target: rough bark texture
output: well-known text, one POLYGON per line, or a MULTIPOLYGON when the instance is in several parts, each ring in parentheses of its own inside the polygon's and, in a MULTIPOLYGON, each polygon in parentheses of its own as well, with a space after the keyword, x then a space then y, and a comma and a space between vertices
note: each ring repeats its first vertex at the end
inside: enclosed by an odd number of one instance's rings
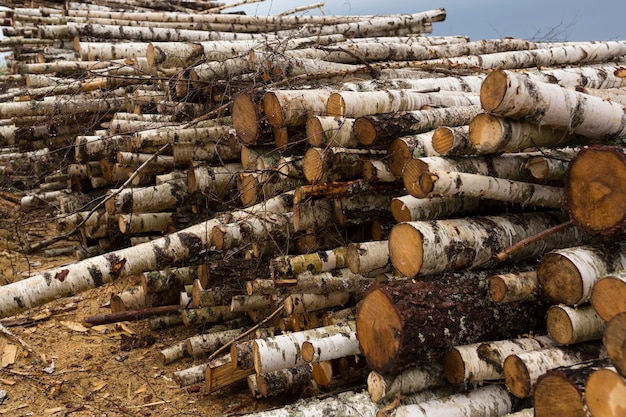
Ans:
POLYGON ((424 361, 440 359, 451 346, 512 336, 541 328, 545 308, 540 302, 530 302, 506 304, 497 304, 490 302, 487 296, 487 272, 476 273, 466 272, 439 276, 430 280, 391 281, 385 284, 372 286, 366 293, 357 309, 357 334, 361 350, 371 368, 379 372, 394 372, 424 361))

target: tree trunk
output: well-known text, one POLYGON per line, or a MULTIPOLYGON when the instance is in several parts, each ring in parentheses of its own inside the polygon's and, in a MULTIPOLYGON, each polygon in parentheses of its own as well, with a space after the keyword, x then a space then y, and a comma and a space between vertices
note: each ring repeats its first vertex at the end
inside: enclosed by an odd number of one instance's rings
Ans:
POLYGON ((586 406, 590 414, 595 417, 616 417, 624 414, 624 404, 623 399, 626 398, 626 380, 611 367, 603 367, 605 368, 594 369, 587 379, 584 391, 584 398, 586 406))
POLYGON ((561 366, 567 366, 583 362, 591 359, 606 358, 606 352, 600 343, 586 344, 581 344, 570 347, 550 347, 543 349, 511 354, 503 361, 503 372, 507 387, 512 394, 519 398, 526 398, 532 396, 538 379, 542 375, 549 370, 561 366))
POLYGON ((354 331, 354 321, 346 324, 329 326, 302 331, 261 339, 256 339, 254 345, 254 367, 258 375, 277 370, 301 366, 306 364, 301 355, 301 349, 302 343, 308 340, 324 337, 339 333, 344 333, 354 331))
POLYGON ((303 170, 306 180, 310 183, 318 183, 342 181, 346 181, 356 179, 362 177, 363 162, 373 153, 381 153, 374 151, 361 150, 342 148, 311 148, 305 152, 303 163, 303 170))
POLYGON ((626 313, 622 312, 613 317, 607 324, 603 338, 603 343, 607 350, 608 355, 613 365, 622 376, 626 376, 626 355, 624 355, 624 346, 626 346, 626 313))
POLYGON ((548 333, 554 340, 563 345, 568 345, 601 339, 605 328, 605 322, 599 317, 590 304, 586 304, 575 309, 561 304, 552 306, 548 310, 546 320, 548 333))
POLYGON ((555 344, 548 337, 540 336, 536 338, 524 338, 472 344, 456 346, 449 350, 442 358, 443 369, 449 383, 456 385, 467 383, 480 383, 484 381, 504 379, 503 370, 503 362, 510 355, 541 349, 555 344))
POLYGON ((446 384, 445 377, 440 362, 424 363, 416 367, 409 368, 397 374, 383 375, 375 371, 370 372, 367 379, 368 391, 373 402, 378 403, 399 396, 405 396, 409 394, 417 393, 428 389, 440 387, 446 384))
POLYGON ((501 273, 495 274, 489 277, 489 294, 492 301, 499 303, 503 303, 535 299, 542 295, 543 289, 539 287, 536 270, 507 273, 501 273))
POLYGON ((486 111, 498 116, 510 117, 540 124, 563 128, 575 133, 595 139, 600 139, 626 134, 626 119, 624 115, 624 107, 618 104, 595 97, 564 88, 558 85, 532 81, 529 77, 508 71, 497 71, 490 74, 485 80, 481 89, 481 104, 486 111))
MULTIPOLYGON (((308 270, 297 275, 295 281, 297 282, 292 287, 288 282, 286 285, 291 292, 297 293, 320 294, 326 294, 334 292, 343 292, 358 293, 353 297, 358 300, 361 294, 365 291, 366 287, 373 281, 371 278, 366 278, 359 274, 354 274, 347 268, 343 268, 314 274, 308 270)), ((279 286, 279 281, 274 281, 274 287, 279 286)))
POLYGON ((55 96, 53 100, 33 101, 9 102, 0 103, 0 118, 6 119, 18 116, 22 117, 27 116, 52 116, 76 114, 91 113, 105 114, 123 110, 126 108, 125 97, 110 97, 88 98, 77 95, 75 96, 55 96))
POLYGON ((443 275, 433 280, 400 280, 370 287, 359 304, 357 311, 357 333, 361 350, 371 368, 379 372, 392 372, 406 368, 416 363, 440 359, 448 349, 457 345, 514 336, 535 329, 543 322, 544 308, 540 302, 529 302, 506 304, 496 304, 488 301, 486 284, 487 271, 467 272, 443 275))
POLYGON ((565 248, 552 251, 544 255, 541 260, 537 272, 537 277, 541 286, 543 294, 554 302, 574 306, 589 302, 594 285, 600 278, 612 272, 626 268, 626 244, 618 243, 597 244, 565 248))
MULTIPOLYGON (((409 222, 397 224, 392 230, 389 239, 389 251, 393 266, 404 276, 412 277, 418 274, 425 275, 468 268, 485 267, 493 262, 493 256, 524 238, 535 235, 566 220, 561 212, 545 212, 543 213, 505 214, 500 216, 477 216, 461 219, 409 222)), ((512 254, 517 261, 537 257, 550 250, 559 247, 566 247, 581 243, 584 234, 576 228, 569 228, 561 233, 552 235, 543 240, 528 245, 512 254)))
MULTIPOLYGON (((592 146, 581 150, 569 165, 569 169, 565 183, 565 208, 576 225, 592 233, 606 234, 622 232, 626 221, 626 210, 620 202, 624 200, 626 193, 626 151, 619 147, 592 146)), ((597 119, 598 126, 604 126, 601 119, 597 119)), ((626 117, 624 122, 626 126, 626 117)))
POLYGON ((424 417, 438 415, 452 415, 460 417, 469 417, 500 416, 512 411, 512 401, 507 391, 502 387, 493 385, 481 387, 467 393, 454 394, 444 398, 427 401, 423 403, 399 406, 396 410, 395 417, 424 417))
POLYGON ((469 123, 474 116, 480 112, 480 106, 463 106, 434 109, 378 114, 359 117, 355 121, 353 127, 356 139, 363 145, 369 145, 384 146, 383 143, 388 143, 393 139, 400 136, 422 133, 432 130, 440 126, 461 126, 469 123))
POLYGON ((347 250, 347 260, 348 266, 353 273, 358 274, 365 274, 377 270, 388 269, 390 265, 388 240, 357 243, 349 243, 347 250))
POLYGON ((237 184, 236 180, 237 174, 243 169, 240 163, 228 163, 218 166, 210 166, 206 164, 197 165, 188 170, 187 184, 191 192, 209 193, 217 198, 222 198, 232 191, 236 189, 237 184))
POLYGON ((567 132, 567 130, 502 117, 487 113, 479 113, 469 122, 469 130, 468 137, 477 154, 493 154, 501 152, 519 152, 529 149, 545 147, 556 148, 573 142, 582 137, 567 132))
POLYGON ((419 198, 425 198, 435 196, 441 197, 466 196, 477 198, 483 198, 519 204, 525 206, 534 206, 557 209, 562 206, 563 189, 559 187, 548 186, 526 182, 508 180, 485 175, 444 171, 434 171, 434 172, 422 174, 417 183, 412 189, 413 195, 419 198))
POLYGON ((626 272, 621 271, 609 276, 602 277, 594 283, 591 294, 590 300, 593 307, 596 312, 604 321, 608 322, 616 315, 622 312, 626 311, 626 272))
POLYGON ((561 367, 550 370, 540 377, 537 382, 533 399, 535 414, 536 417, 555 417, 560 416, 585 417, 589 414, 584 402, 585 390, 585 383, 591 374, 596 370, 608 366, 609 360, 593 360, 573 365, 561 367))
POLYGON ((173 213, 134 213, 132 214, 121 214, 118 218, 118 226, 121 233, 128 234, 142 233, 157 232, 162 233, 168 231, 169 228, 175 221, 173 213))
MULTIPOLYGON (((326 112, 328 116, 356 118, 372 114, 421 110, 424 106, 441 107, 466 106, 479 105, 480 101, 478 95, 472 93, 439 91, 434 93, 409 90, 380 90, 369 92, 360 92, 344 91, 332 93, 327 99, 326 112)), ((368 145, 366 142, 361 144, 368 145)))

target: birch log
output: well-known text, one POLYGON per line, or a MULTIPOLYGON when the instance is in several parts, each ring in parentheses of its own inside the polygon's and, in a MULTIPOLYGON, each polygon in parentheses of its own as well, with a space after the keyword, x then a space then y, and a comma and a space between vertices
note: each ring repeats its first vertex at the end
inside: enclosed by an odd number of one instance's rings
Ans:
POLYGON ((465 345, 455 346, 442 357, 443 370, 449 383, 456 385, 467 383, 476 383, 491 380, 499 380, 504 378, 503 371, 503 362, 510 355, 531 351, 553 346, 554 342, 546 336, 522 338, 481 343, 474 343, 465 345))
POLYGON ((464 271, 463 273, 452 273, 440 276, 433 280, 397 280, 370 287, 357 307, 356 329, 361 351, 370 367, 379 372, 396 372, 421 362, 439 360, 452 346, 488 340, 497 340, 530 331, 543 321, 544 308, 540 302, 525 302, 509 304, 492 304, 487 297, 486 279, 489 272, 464 271))
POLYGON ((319 339, 313 339, 304 342, 302 346, 302 358, 308 363, 329 361, 349 356, 359 355, 360 353, 358 341, 356 336, 356 332, 351 332, 332 335, 319 339))
POLYGON ((347 248, 347 260, 348 266, 353 273, 358 274, 364 274, 372 271, 386 269, 390 264, 388 240, 357 243, 350 243, 347 248))
POLYGON ((440 387, 446 384, 445 376, 442 368, 440 362, 434 362, 417 365, 416 367, 411 367, 399 373, 391 375, 384 375, 375 371, 370 372, 367 379, 368 390, 371 400, 376 403, 402 395, 404 396, 425 390, 440 387))
POLYGON ((593 307, 596 312, 604 321, 608 322, 616 315, 626 311, 626 272, 621 271, 602 277, 594 283, 591 294, 590 300, 593 307))
MULTIPOLYGON (((494 255, 519 241, 563 222, 565 218, 559 212, 546 212, 512 215, 490 216, 476 216, 472 218, 401 223, 393 227, 389 237, 389 253, 393 266, 404 276, 435 274, 446 271, 487 266, 494 255)), ((554 248, 571 246, 575 242, 580 242, 584 234, 576 228, 570 228, 565 231, 538 242, 533 243, 514 253, 513 257, 519 260, 536 257, 554 248)))
POLYGON ((324 337, 334 334, 354 331, 355 322, 342 325, 335 325, 276 336, 264 339, 256 339, 253 346, 254 364, 255 370, 260 374, 291 367, 301 366, 306 364, 301 355, 301 347, 304 342, 310 339, 324 337))
POLYGON ((396 176, 402 176, 405 165, 408 161, 415 158, 435 156, 440 155, 433 149, 432 142, 433 131, 413 135, 403 136, 398 138, 392 139, 387 148, 387 159, 391 173, 396 176))
POLYGON ((606 352, 602 345, 597 343, 585 344, 581 344, 570 347, 550 347, 543 349, 510 354, 503 362, 503 373, 507 388, 515 396, 519 398, 525 398, 530 397, 533 393, 537 379, 547 371, 556 367, 577 364, 592 359, 602 358, 606 357, 606 352))
MULTIPOLYGON (((620 203, 624 200, 626 193, 626 151, 620 147, 591 146, 580 151, 570 163, 565 184, 565 197, 564 208, 569 214, 573 222, 580 227, 592 233, 607 234, 619 232, 623 229, 626 221, 626 208, 620 203)), ((626 116, 623 122, 626 126, 626 116)))
POLYGON ((612 417, 616 417, 624 414, 625 408, 623 399, 626 398, 626 380, 612 367, 609 366, 592 370, 585 384, 584 397, 586 406, 592 416, 612 417))
POLYGON ((546 320, 548 333, 554 340, 563 345, 568 345, 601 339, 605 328, 605 322, 599 317, 590 304, 586 304, 575 308, 563 305, 554 305, 548 309, 546 320))
POLYGON ((324 146, 334 147, 355 148, 358 146, 358 142, 354 136, 353 131, 353 127, 354 119, 350 118, 342 118, 318 115, 314 115, 309 117, 306 123, 306 136, 309 144, 315 147, 326 147, 324 146))
POLYGON ((299 274, 306 271, 309 271, 314 274, 347 267, 347 247, 339 247, 334 249, 326 251, 322 251, 309 254, 297 255, 284 255, 270 260, 270 272, 273 279, 285 276, 291 276, 299 274))
POLYGON ((467 196, 477 198, 483 198, 519 204, 526 206, 533 206, 557 209, 561 207, 563 191, 562 187, 557 187, 504 179, 483 175, 457 172, 441 171, 430 172, 421 175, 416 186, 412 188, 413 195, 420 198, 435 196, 443 197, 460 196, 467 196))
POLYGON ((527 300, 539 297, 542 293, 538 283, 537 274, 537 270, 525 271, 495 274, 489 277, 489 295, 493 302, 509 302, 527 300))
POLYGON ((542 293, 554 302, 573 306, 585 303, 590 300, 594 284, 602 277, 617 270, 626 269, 626 245, 619 242, 614 243, 598 244, 559 249, 549 252, 542 257, 537 270, 537 277, 542 288, 542 293))
POLYGON ((624 350, 624 346, 626 346, 626 313, 622 312, 614 316, 607 324, 603 337, 603 343, 607 350, 608 355, 613 365, 622 376, 626 376, 626 356, 624 350))
POLYGON ((469 139, 469 127, 467 126, 450 127, 444 126, 440 126, 433 132, 432 143, 434 151, 441 155, 456 156, 468 155, 476 153, 476 151, 472 143, 469 139))
POLYGON ((466 215, 478 212, 478 209, 484 210, 485 202, 478 198, 454 197, 442 197, 420 198, 415 197, 410 194, 392 199, 391 206, 391 212, 396 222, 419 221, 442 219, 455 216, 466 215))
POLYGON ((505 388, 494 385, 478 388, 466 394, 456 394, 440 399, 435 399, 418 404, 404 405, 398 407, 395 413, 395 417, 424 417, 436 415, 442 415, 460 417, 499 416, 509 413, 512 409, 512 402, 508 393, 505 388))
POLYGON ((287 126, 305 126, 308 117, 318 115, 324 115, 326 103, 331 93, 328 89, 312 89, 310 90, 277 90, 269 91, 265 93, 262 100, 263 112, 269 124, 275 128, 287 126))
POLYGON ((490 74, 485 80, 481 88, 481 105, 487 112, 500 116, 519 118, 536 123, 564 128, 574 133, 586 136, 590 138, 602 139, 626 134, 626 110, 621 105, 552 84, 531 81, 528 77, 508 71, 497 71, 490 74))

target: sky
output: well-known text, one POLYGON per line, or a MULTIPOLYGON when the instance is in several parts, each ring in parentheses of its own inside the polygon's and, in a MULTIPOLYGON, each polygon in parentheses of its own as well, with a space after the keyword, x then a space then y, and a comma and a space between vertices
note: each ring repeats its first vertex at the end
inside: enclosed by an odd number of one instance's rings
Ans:
MULTIPOLYGON (((372 15, 404 13, 415 13, 444 7, 447 13, 446 21, 433 23, 433 35, 464 35, 473 40, 513 37, 531 40, 558 41, 626 40, 626 0, 616 0, 593 1, 585 0, 519 0, 515 1, 497 0, 441 0, 437 1, 425 0, 326 0, 323 9, 325 15, 372 15)), ((230 10, 242 10, 249 14, 267 15, 279 13, 296 7, 318 3, 324 0, 266 0, 260 3, 237 7, 230 10)), ((307 13, 318 15, 322 12, 318 9, 307 13)))

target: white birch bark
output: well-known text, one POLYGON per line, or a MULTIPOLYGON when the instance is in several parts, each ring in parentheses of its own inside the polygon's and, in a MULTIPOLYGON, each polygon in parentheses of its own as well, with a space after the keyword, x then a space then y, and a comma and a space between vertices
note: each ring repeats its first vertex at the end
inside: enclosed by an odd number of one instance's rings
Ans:
POLYGON ((352 298, 351 293, 346 291, 339 291, 321 294, 290 294, 284 301, 285 307, 285 311, 288 315, 295 314, 305 314, 309 312, 322 310, 326 308, 341 306, 346 305, 352 298))
POLYGON ((434 131, 431 131, 414 135, 404 136, 392 140, 387 149, 387 158, 391 173, 397 176, 402 176, 404 168, 407 162, 414 158, 438 156, 439 154, 433 149, 432 142, 434 131))
POLYGON ((368 391, 373 402, 378 403, 384 400, 392 398, 399 395, 405 395, 419 392, 427 389, 439 387, 446 384, 446 378, 440 363, 437 362, 423 364, 418 367, 409 368, 396 375, 383 375, 375 371, 370 372, 367 379, 368 391))
POLYGON ((326 111, 326 103, 331 94, 330 89, 311 89, 307 90, 274 90, 268 91, 264 94, 261 105, 268 122, 272 127, 296 126, 305 125, 308 117, 316 115, 323 115, 326 111))
POLYGON ((118 217, 118 226, 120 231, 125 234, 156 232, 164 232, 168 230, 169 225, 173 223, 173 213, 135 213, 131 214, 123 214, 118 217))
POLYGON ((483 204, 481 198, 464 197, 439 197, 421 198, 415 197, 409 194, 401 197, 395 197, 391 203, 391 212, 397 222, 434 220, 447 218, 455 215, 472 213, 477 211, 483 204))
POLYGON ((347 267, 347 247, 339 247, 334 249, 307 254, 299 255, 285 255, 271 259, 269 266, 272 279, 276 279, 280 277, 296 275, 309 270, 313 274, 347 267))
POLYGON ((196 359, 205 355, 210 354, 222 346, 232 341, 236 337, 242 333, 244 328, 227 330, 202 334, 190 337, 185 340, 187 352, 196 359))
POLYGON ((536 270, 527 271, 506 273, 497 274, 489 276, 489 293, 492 301, 499 303, 505 303, 533 299, 541 293, 541 289, 539 288, 536 270))
MULTIPOLYGON (((352 273, 347 267, 330 271, 313 274, 311 271, 302 272, 296 276, 296 284, 291 290, 296 293, 323 294, 334 292, 339 292, 362 293, 368 285, 372 283, 372 279, 363 277, 362 275, 352 273)), ((358 294, 354 296, 358 299, 358 294)))
POLYGON ((602 338, 607 323, 598 315, 590 304, 587 304, 574 308, 562 304, 553 306, 548 309, 546 320, 548 334, 561 345, 569 345, 589 341, 598 340, 602 338))
POLYGON ((422 194, 415 196, 423 198, 436 196, 440 197, 467 196, 477 198, 483 198, 526 205, 558 209, 562 206, 563 188, 498 178, 490 176, 458 172, 437 171, 423 174, 420 180, 422 194))
POLYGON ((238 174, 243 169, 240 163, 229 163, 218 166, 211 166, 204 164, 200 164, 188 170, 188 186, 190 191, 195 192, 210 193, 217 196, 223 196, 232 190, 236 189, 237 185, 236 179, 238 174))
POLYGON ((360 354, 360 350, 358 340, 356 336, 356 332, 345 333, 332 335, 319 339, 313 339, 304 342, 302 346, 302 357, 307 363, 322 362, 360 354))
POLYGON ((313 115, 306 121, 306 131, 309 144, 315 147, 333 147, 356 148, 359 144, 354 135, 353 128, 354 119, 350 118, 342 118, 319 115, 313 115))
MULTIPOLYGON (((108 214, 125 213, 142 213, 159 212, 176 207, 186 198, 189 193, 188 188, 184 179, 172 182, 162 184, 158 186, 133 188, 126 188, 105 203, 108 214)), ((108 191, 113 193, 113 190, 108 191)))
POLYGON ((478 388, 466 394, 456 394, 440 399, 431 400, 420 404, 403 405, 398 407, 395 413, 395 417, 441 416, 460 417, 471 417, 500 416, 510 412, 512 409, 512 401, 506 389, 495 385, 478 388))
POLYGON ((365 274, 377 270, 387 269, 390 265, 388 240, 356 243, 350 243, 347 248, 347 258, 348 266, 353 273, 358 274, 365 274))
POLYGON ((342 84, 342 90, 351 91, 375 91, 383 89, 408 89, 425 91, 432 90, 457 91, 473 92, 478 93, 486 75, 469 75, 467 76, 454 76, 446 77, 413 79, 409 78, 387 79, 380 79, 352 82, 347 82, 342 84))
POLYGON ((55 96, 39 101, 30 101, 8 102, 0 103, 0 118, 5 119, 14 117, 35 116, 39 115, 43 116, 64 115, 86 113, 103 113, 120 111, 126 108, 126 97, 110 97, 90 98, 78 96, 55 96))
POLYGON ((581 93, 552 84, 533 82, 529 78, 519 74, 503 71, 496 71, 486 78, 481 91, 481 104, 486 111, 501 116, 516 118, 522 118, 527 121, 564 128, 571 132, 592 138, 599 139, 626 134, 626 118, 624 107, 619 104, 606 101, 600 98, 581 93))
POLYGON ((325 337, 333 334, 350 332, 355 330, 355 322, 353 321, 346 324, 340 325, 335 325, 281 335, 263 339, 255 339, 253 351, 254 359, 254 366, 257 373, 260 374, 282 369, 301 366, 307 364, 301 356, 301 345, 306 341, 315 338, 325 337))
POLYGON ((166 365, 170 364, 184 358, 190 354, 187 352, 186 341, 183 341, 164 349, 159 352, 158 356, 160 357, 163 364, 166 365))

